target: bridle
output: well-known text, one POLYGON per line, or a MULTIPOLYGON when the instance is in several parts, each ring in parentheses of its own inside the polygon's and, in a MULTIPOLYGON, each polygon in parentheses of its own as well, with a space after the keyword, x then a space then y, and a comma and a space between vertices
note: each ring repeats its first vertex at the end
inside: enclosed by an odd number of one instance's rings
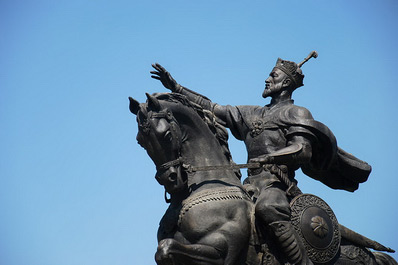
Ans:
POLYGON ((180 190, 186 188, 187 184, 187 179, 183 177, 183 159, 181 155, 181 137, 178 133, 180 126, 177 120, 174 116, 171 111, 166 108, 162 110, 156 112, 152 111, 148 112, 146 121, 144 121, 142 127, 147 135, 150 133, 151 125, 149 122, 149 119, 165 119, 168 123, 170 127, 169 129, 172 136, 171 140, 173 145, 174 143, 177 151, 176 152, 177 159, 172 160, 164 163, 156 167, 157 171, 155 175, 155 179, 162 185, 165 187, 165 201, 170 204, 171 199, 167 198, 167 192, 166 187, 168 184, 178 187, 175 189, 180 190))

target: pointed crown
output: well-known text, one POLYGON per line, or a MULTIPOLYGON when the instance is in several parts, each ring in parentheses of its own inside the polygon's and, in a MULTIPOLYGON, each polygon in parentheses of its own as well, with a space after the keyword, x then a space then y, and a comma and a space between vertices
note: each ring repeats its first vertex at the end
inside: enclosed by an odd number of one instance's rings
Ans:
POLYGON ((284 60, 280 58, 279 57, 274 68, 280 69, 282 71, 287 75, 288 75, 295 85, 295 89, 296 88, 303 86, 303 80, 304 76, 300 67, 312 57, 317 58, 318 55, 316 51, 312 51, 301 63, 297 64, 295 62, 284 60))

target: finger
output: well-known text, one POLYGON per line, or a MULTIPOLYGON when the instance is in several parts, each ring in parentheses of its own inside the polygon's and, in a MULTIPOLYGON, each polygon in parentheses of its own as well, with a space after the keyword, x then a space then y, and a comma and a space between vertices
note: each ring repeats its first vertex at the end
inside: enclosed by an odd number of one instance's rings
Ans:
POLYGON ((158 76, 153 76, 152 74, 151 78, 159 80, 160 80, 162 79, 158 76))
POLYGON ((167 72, 165 68, 158 63, 155 64, 159 71, 166 72, 167 72))
POLYGON ((152 67, 157 70, 160 71, 162 71, 161 66, 159 64, 155 63, 156 64, 152 64, 152 67))
POLYGON ((161 75, 160 74, 158 71, 150 71, 151 74, 161 75))
POLYGON ((288 173, 288 169, 287 166, 283 165, 280 165, 279 167, 282 171, 284 173, 288 173))
POLYGON ((269 171, 270 171, 273 166, 274 165, 269 164, 265 164, 265 169, 269 171))
POLYGON ((151 65, 153 66, 152 67, 160 71, 160 70, 164 70, 164 69, 160 64, 156 63, 155 63, 151 65))
POLYGON ((164 69, 159 63, 155 63, 156 66, 162 69, 164 69))

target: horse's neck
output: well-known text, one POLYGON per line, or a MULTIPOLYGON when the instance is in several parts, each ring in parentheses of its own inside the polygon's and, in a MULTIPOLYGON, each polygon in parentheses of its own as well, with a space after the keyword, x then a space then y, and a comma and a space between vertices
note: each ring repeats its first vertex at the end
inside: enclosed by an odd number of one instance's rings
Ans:
MULTIPOLYGON (((185 128, 187 134, 187 138, 182 145, 181 154, 184 159, 184 163, 188 164, 195 167, 218 166, 229 165, 230 162, 225 155, 223 149, 214 135, 206 125, 198 126, 198 123, 194 123, 197 125, 185 128)), ((214 186, 229 184, 237 185, 241 183, 233 171, 229 169, 222 169, 218 170, 210 170, 198 171, 193 174, 192 175, 189 182, 198 185, 208 184, 214 186)))
POLYGON ((224 154, 223 150, 218 141, 214 135, 204 124, 203 126, 191 126, 185 129, 187 136, 183 143, 182 148, 182 155, 186 158, 187 162, 193 165, 198 166, 223 165, 226 165, 230 163, 224 154))

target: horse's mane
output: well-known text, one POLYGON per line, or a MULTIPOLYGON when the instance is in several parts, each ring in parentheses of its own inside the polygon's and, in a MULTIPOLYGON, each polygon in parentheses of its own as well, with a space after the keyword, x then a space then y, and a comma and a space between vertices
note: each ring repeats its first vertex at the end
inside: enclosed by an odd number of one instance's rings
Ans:
MULTIPOLYGON (((228 132, 217 120, 215 115, 211 111, 204 109, 199 105, 189 100, 186 96, 176 93, 157 93, 153 95, 159 100, 164 100, 170 102, 178 103, 183 105, 192 109, 199 115, 210 130, 214 135, 220 144, 223 150, 224 154, 230 163, 234 163, 232 157, 228 144, 228 132)), ((240 170, 237 174, 240 179, 240 170)))

